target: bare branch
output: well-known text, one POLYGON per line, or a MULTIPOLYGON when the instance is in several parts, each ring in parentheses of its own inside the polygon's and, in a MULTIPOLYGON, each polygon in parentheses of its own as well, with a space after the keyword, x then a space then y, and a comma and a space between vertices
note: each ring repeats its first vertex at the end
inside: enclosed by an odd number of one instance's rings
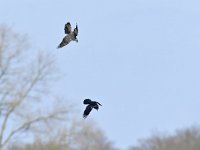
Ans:
POLYGON ((66 113, 64 112, 61 112, 57 113, 53 113, 46 116, 36 117, 38 118, 33 119, 28 122, 23 123, 22 125, 12 131, 5 140, 2 145, 3 145, 3 146, 7 144, 14 135, 28 128, 29 128, 34 124, 43 122, 46 123, 50 120, 55 119, 59 119, 58 116, 62 113, 66 113))
MULTIPOLYGON (((39 52, 39 55, 36 55, 36 53, 28 52, 28 49, 26 47, 27 43, 25 38, 16 34, 8 28, 0 26, 0 112, 2 112, 0 118, 0 149, 9 143, 15 135, 21 134, 21 131, 28 131, 33 132, 29 129, 34 125, 42 123, 47 127, 50 121, 63 121, 63 116, 68 113, 67 109, 58 109, 53 111, 49 111, 45 113, 36 113, 46 109, 44 105, 41 104, 48 100, 42 99, 49 96, 47 94, 51 86, 49 86, 55 74, 55 63, 53 59, 46 54, 39 52), (34 109, 29 107, 34 104, 34 109), (10 125, 14 120, 14 126, 10 125), (31 111, 33 112, 34 116, 31 116, 31 111)), ((52 106, 52 108, 56 106, 52 106)))

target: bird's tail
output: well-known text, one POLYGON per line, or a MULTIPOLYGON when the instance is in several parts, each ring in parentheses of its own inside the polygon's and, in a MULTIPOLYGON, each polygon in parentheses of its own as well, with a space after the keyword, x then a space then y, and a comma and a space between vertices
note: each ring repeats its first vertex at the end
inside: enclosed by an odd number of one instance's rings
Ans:
POLYGON ((63 48, 61 47, 65 46, 65 44, 66 43, 62 42, 56 47, 59 48, 63 48))

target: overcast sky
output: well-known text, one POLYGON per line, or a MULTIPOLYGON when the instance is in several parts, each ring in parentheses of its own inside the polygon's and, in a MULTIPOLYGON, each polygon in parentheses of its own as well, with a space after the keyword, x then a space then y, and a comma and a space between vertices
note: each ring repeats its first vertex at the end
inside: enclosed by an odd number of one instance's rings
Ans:
POLYGON ((121 148, 126 148, 131 145, 137 143, 138 139, 150 136, 153 132, 157 131, 171 133, 177 129, 199 124, 200 108, 200 11, 200 0, 194 0, 110 0, 103 0, 99 1, 95 0, 76 1, 60 0, 53 1, 45 0, 0 0, 0 23, 4 23, 10 26, 17 32, 24 34, 28 34, 30 42, 35 49, 42 49, 50 53, 53 53, 58 60, 58 66, 63 76, 54 89, 56 93, 64 97, 69 101, 76 104, 80 112, 80 119, 82 119, 82 112, 85 106, 82 105, 83 99, 88 98, 99 101, 103 105, 98 112, 95 111, 88 117, 97 122, 99 127, 103 129, 110 140, 114 141, 115 145, 121 148), (73 42, 61 49, 55 49, 61 41, 64 35, 64 24, 69 20, 74 28, 77 22, 79 28, 78 43, 73 42))

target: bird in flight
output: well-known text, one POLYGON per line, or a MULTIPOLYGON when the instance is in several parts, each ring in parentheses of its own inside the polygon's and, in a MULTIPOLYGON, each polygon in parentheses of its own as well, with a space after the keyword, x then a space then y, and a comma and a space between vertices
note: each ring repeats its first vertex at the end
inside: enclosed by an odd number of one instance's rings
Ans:
POLYGON ((83 118, 86 118, 92 110, 93 108, 97 110, 99 109, 99 106, 102 106, 99 102, 93 101, 89 99, 85 99, 83 102, 83 104, 87 105, 83 113, 83 118))
POLYGON ((61 48, 65 46, 71 42, 71 41, 75 41, 78 42, 77 36, 78 34, 78 27, 77 23, 76 26, 72 32, 70 21, 69 23, 68 21, 65 25, 64 30, 66 35, 63 39, 61 43, 59 44, 57 48, 61 48))

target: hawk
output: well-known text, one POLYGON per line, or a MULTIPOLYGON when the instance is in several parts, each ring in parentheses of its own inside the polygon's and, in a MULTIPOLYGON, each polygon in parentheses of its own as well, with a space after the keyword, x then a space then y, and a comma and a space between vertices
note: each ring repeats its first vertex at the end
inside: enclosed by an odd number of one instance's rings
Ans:
POLYGON ((93 101, 89 99, 85 99, 83 102, 83 104, 87 105, 83 113, 83 118, 86 118, 92 110, 93 108, 97 110, 99 109, 99 106, 102 106, 99 102, 93 101))
POLYGON ((68 21, 65 25, 64 29, 65 33, 66 34, 67 34, 63 39, 61 43, 59 44, 57 48, 61 48, 65 46, 71 42, 71 41, 75 41, 78 42, 77 36, 78 34, 78 27, 77 23, 76 26, 72 32, 71 27, 70 21, 69 23, 68 21))

